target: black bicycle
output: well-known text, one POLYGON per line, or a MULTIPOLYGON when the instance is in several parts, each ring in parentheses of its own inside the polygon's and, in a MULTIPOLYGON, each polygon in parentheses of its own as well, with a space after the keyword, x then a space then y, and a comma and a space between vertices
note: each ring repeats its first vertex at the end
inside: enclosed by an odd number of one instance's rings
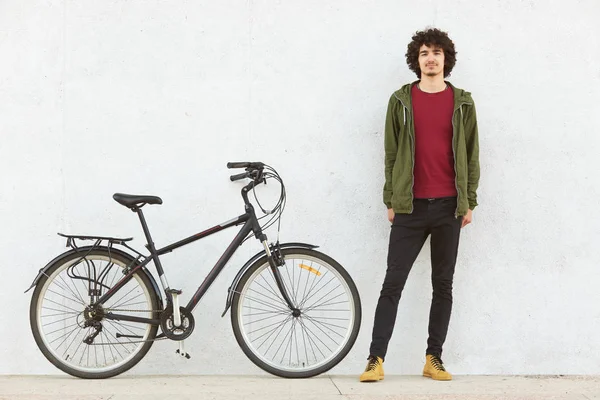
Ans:
POLYGON ((271 167, 259 162, 236 162, 227 164, 228 168, 245 168, 245 172, 229 177, 233 181, 249 178, 250 182, 241 191, 245 206, 245 214, 160 249, 156 249, 141 209, 145 204, 162 204, 160 197, 114 194, 113 199, 138 214, 146 239, 150 255, 146 256, 129 246, 130 238, 91 236, 63 235, 70 250, 58 256, 40 270, 28 291, 35 286, 30 307, 30 325, 37 345, 48 360, 64 372, 80 378, 108 378, 129 370, 143 358, 156 340, 167 339, 179 341, 178 354, 189 359, 184 347, 184 340, 192 334, 195 325, 193 310, 237 249, 253 235, 265 248, 242 266, 229 288, 223 317, 231 307, 231 323, 236 340, 249 359, 260 368, 275 375, 288 378, 306 378, 320 374, 334 367, 348 354, 358 335, 361 319, 361 305, 358 291, 351 277, 341 265, 329 256, 315 250, 318 246, 302 243, 269 243, 263 230, 280 220, 286 201, 285 187, 279 174, 271 167), (159 257, 176 249, 230 227, 243 226, 185 307, 180 305, 180 290, 170 288, 159 257), (256 195, 255 187, 270 179, 279 181, 281 193, 274 210, 264 210, 256 195), (252 191, 264 216, 257 218, 254 207, 247 196, 252 191), (161 291, 152 273, 145 267, 153 261, 162 287, 161 291), (82 247, 76 244, 82 240, 91 240, 94 244, 82 247), (270 216, 262 226, 260 221, 270 216))

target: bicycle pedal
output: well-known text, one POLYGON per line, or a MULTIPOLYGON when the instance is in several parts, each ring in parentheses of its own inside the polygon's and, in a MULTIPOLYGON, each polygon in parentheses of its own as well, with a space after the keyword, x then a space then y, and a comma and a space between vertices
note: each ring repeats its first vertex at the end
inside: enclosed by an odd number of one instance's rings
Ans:
POLYGON ((178 295, 182 294, 182 290, 174 289, 169 289, 165 292, 172 294, 174 294, 178 295))
POLYGON ((184 345, 184 341, 180 341, 179 344, 179 349, 176 350, 176 354, 178 354, 183 357, 187 359, 189 359, 191 358, 190 354, 185 351, 184 345))
POLYGON ((176 351, 176 354, 178 354, 187 359, 190 359, 191 357, 192 356, 188 353, 184 352, 180 352, 180 351, 178 348, 176 351))

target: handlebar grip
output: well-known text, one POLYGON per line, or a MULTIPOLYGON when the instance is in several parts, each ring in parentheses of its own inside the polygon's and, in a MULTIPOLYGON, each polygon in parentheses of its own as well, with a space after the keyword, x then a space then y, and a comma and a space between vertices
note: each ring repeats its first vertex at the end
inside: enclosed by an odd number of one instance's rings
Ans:
POLYGON ((248 162, 228 162, 227 164, 227 168, 245 168, 250 166, 250 163, 248 162))
POLYGON ((265 167, 265 164, 261 162, 228 162, 227 165, 228 168, 246 168, 261 169, 265 167))
POLYGON ((239 180, 242 179, 249 177, 249 173, 247 172, 243 173, 230 176, 230 180, 233 181, 239 180))

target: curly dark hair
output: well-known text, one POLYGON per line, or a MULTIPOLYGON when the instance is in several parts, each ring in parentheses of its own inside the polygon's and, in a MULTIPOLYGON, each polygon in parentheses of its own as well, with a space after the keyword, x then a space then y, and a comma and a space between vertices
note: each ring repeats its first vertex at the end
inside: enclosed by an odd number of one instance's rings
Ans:
POLYGON ((412 36, 412 40, 408 45, 406 54, 405 54, 407 63, 411 71, 415 72, 415 73, 420 80, 421 76, 421 71, 418 60, 420 47, 423 45, 439 47, 443 49, 444 57, 444 78, 449 76, 456 62, 456 51, 453 43, 446 32, 444 32, 436 28, 430 28, 423 31, 418 31, 412 36))

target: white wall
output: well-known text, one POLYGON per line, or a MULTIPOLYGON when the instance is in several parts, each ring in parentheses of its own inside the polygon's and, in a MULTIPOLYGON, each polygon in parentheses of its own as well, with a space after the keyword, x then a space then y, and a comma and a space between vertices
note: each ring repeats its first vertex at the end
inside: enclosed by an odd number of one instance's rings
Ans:
MULTIPOLYGON (((356 280, 363 301, 363 325, 354 349, 332 373, 357 374, 365 367, 374 310, 384 274, 389 229, 382 200, 384 115, 390 93, 415 77, 406 66, 404 54, 412 33, 431 24, 448 31, 458 47, 458 61, 450 81, 471 91, 478 107, 481 155, 480 203, 472 224, 463 230, 455 284, 455 304, 444 355, 447 366, 456 374, 600 374, 599 254, 600 86, 599 26, 600 4, 596 1, 385 1, 173 1, 5 0, 0 2, 0 241, 3 318, 0 327, 0 374, 61 373, 40 354, 30 332, 28 315, 31 292, 23 294, 40 267, 66 248, 56 232, 134 236, 136 247, 143 249, 142 235, 135 215, 112 200, 114 191, 161 195, 165 204, 144 208, 156 243, 164 245, 242 213, 239 185, 228 181, 227 161, 260 160, 276 167, 287 184, 288 204, 282 220, 281 240, 313 242, 342 263, 356 280)), ((228 317, 221 319, 227 288, 238 267, 260 247, 252 242, 238 252, 196 311, 196 331, 186 344, 193 357, 188 362, 175 357, 176 343, 159 342, 132 374, 260 374, 236 345, 228 317)), ((422 365, 431 292, 427 243, 406 284, 386 364, 386 373, 419 375, 422 365)), ((191 295, 236 232, 231 230, 165 256, 164 263, 171 285, 191 295)))

